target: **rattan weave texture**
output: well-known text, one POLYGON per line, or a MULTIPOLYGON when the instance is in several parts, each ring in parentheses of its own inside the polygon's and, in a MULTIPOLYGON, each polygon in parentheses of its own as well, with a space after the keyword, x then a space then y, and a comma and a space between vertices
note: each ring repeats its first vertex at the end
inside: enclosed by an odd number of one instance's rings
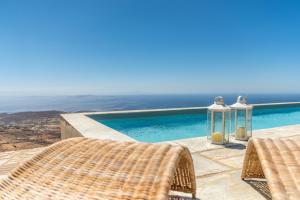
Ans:
POLYGON ((248 144, 247 149, 245 156, 243 169, 242 172, 242 179, 251 178, 266 178, 271 193, 272 199, 277 200, 300 200, 300 140, 290 139, 267 139, 255 138, 257 139, 250 140, 248 144))
POLYGON ((7 179, 0 182, 0 199, 9 199, 13 200, 24 199, 38 200, 51 199, 70 199, 74 200, 85 199, 93 199, 110 200, 114 199, 135 200, 157 200, 168 199, 170 190, 191 193, 195 195, 196 190, 195 177, 192 159, 189 151, 185 147, 179 146, 173 146, 166 144, 152 144, 129 142, 120 142, 108 140, 99 140, 83 138, 74 138, 61 141, 47 148, 42 152, 21 165, 12 172, 7 179))

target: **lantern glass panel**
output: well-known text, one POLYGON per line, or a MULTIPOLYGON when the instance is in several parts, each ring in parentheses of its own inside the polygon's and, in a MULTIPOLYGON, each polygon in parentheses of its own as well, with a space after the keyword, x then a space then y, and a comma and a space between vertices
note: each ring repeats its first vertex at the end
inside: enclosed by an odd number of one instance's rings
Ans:
POLYGON ((224 125, 225 125, 224 129, 225 139, 224 137, 225 142, 229 142, 229 136, 231 124, 230 118, 231 120, 231 112, 229 111, 224 113, 225 117, 225 121, 224 125))
POLYGON ((235 125, 236 119, 235 118, 236 114, 236 110, 232 110, 231 113, 231 118, 229 119, 231 119, 230 134, 233 135, 235 134, 235 125))
POLYGON ((240 127, 245 128, 246 128, 246 124, 247 120, 246 118, 247 118, 246 110, 237 110, 237 128, 242 128, 240 127))
POLYGON ((212 111, 208 111, 207 117, 208 123, 207 122, 208 128, 208 133, 207 137, 215 144, 223 144, 228 142, 229 140, 230 122, 231 112, 229 111, 216 111, 210 110, 212 111))
POLYGON ((211 138, 212 128, 212 122, 213 124, 212 115, 212 111, 208 110, 207 113, 207 138, 210 139, 211 138))
POLYGON ((214 121, 213 119, 214 123, 214 124, 212 128, 212 132, 217 133, 223 133, 223 112, 215 112, 213 113, 214 121))
POLYGON ((236 113, 236 124, 235 122, 236 128, 235 126, 236 130, 236 138, 239 139, 246 139, 247 137, 247 128, 248 130, 247 124, 248 120, 247 122, 247 111, 243 109, 244 110, 237 110, 236 113))
POLYGON ((248 137, 251 137, 252 135, 252 109, 249 109, 247 112, 248 116, 247 117, 247 133, 248 137))

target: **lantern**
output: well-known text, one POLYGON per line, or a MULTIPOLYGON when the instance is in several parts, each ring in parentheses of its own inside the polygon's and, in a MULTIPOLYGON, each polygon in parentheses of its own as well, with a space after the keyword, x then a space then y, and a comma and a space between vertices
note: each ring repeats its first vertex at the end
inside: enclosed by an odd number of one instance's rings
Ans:
POLYGON ((224 144, 229 142, 230 121, 231 115, 231 111, 229 107, 225 105, 223 97, 219 96, 215 98, 214 104, 208 107, 207 115, 208 119, 207 118, 208 131, 207 138, 214 144, 224 144))
POLYGON ((247 104, 247 101, 245 97, 241 96, 239 96, 236 103, 230 106, 232 110, 232 121, 233 119, 232 126, 234 135, 236 140, 243 140, 245 141, 249 139, 252 135, 252 112, 253 108, 252 106, 247 104))

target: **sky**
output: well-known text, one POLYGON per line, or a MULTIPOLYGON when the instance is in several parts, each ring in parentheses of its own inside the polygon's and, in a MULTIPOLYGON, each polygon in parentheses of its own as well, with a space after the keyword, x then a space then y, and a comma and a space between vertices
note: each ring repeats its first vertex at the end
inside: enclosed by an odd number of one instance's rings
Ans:
POLYGON ((92 94, 96 95, 139 94, 176 94, 199 93, 300 93, 300 1, 228 0, 169 0, 80 0, 0 0, 0 95, 69 95, 92 94))

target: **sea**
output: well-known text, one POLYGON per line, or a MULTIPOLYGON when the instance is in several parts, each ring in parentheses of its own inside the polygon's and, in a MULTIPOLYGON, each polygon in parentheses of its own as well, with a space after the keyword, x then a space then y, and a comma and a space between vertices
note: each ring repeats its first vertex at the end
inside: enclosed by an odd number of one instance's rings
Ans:
MULTIPOLYGON (((235 102, 238 95, 240 94, 174 94, 172 95, 87 95, 65 96, 0 96, 0 113, 10 113, 34 111, 47 111, 52 110, 68 112, 95 111, 108 111, 125 110, 148 109, 173 108, 190 107, 196 107, 207 106, 213 103, 214 97, 220 95, 224 97, 225 103, 229 105, 235 102)), ((248 99, 248 103, 267 103, 290 102, 300 102, 300 94, 244 94, 248 99)))

